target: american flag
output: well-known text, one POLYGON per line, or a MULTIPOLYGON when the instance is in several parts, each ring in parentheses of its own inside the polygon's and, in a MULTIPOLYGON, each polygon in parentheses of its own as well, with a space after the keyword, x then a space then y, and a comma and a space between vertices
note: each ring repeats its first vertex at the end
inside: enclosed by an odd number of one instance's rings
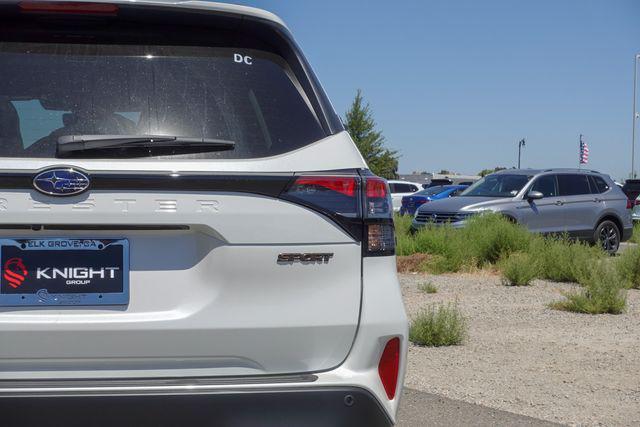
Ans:
POLYGON ((580 156, 579 160, 580 164, 586 164, 588 163, 589 155, 589 149, 587 143, 582 140, 582 136, 581 135, 580 142, 580 151, 579 156, 580 156))

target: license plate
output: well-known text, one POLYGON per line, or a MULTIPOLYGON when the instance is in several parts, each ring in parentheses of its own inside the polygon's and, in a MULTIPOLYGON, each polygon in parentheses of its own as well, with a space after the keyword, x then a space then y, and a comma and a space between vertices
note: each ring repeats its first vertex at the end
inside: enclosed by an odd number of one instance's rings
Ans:
POLYGON ((127 239, 71 239, 51 238, 49 239, 0 239, 0 258, 2 269, 2 275, 0 279, 0 306, 79 306, 126 305, 129 301, 129 247, 127 239))

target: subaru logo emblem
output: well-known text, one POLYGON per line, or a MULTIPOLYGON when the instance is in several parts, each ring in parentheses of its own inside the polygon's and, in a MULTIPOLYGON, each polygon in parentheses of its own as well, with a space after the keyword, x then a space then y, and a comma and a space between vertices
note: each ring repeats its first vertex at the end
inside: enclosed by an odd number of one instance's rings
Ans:
POLYGON ((36 190, 44 194, 54 196, 70 196, 79 194, 89 189, 90 181, 87 175, 71 168, 57 168, 44 171, 36 175, 33 181, 33 185, 36 190))

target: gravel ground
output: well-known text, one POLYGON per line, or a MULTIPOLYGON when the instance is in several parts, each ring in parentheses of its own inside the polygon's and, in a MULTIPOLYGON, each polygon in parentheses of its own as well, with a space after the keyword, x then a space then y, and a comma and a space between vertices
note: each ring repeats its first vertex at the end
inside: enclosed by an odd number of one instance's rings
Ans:
POLYGON ((406 386, 419 390, 528 416, 571 425, 640 425, 640 290, 629 291, 627 313, 622 315, 586 315, 556 311, 545 307, 549 302, 562 298, 561 292, 575 289, 574 285, 537 281, 530 287, 504 287, 498 277, 489 273, 435 276, 418 274, 400 274, 407 311, 410 317, 419 309, 432 303, 458 301, 460 308, 469 321, 469 336, 464 345, 455 347, 429 348, 410 345, 406 386), (436 295, 419 292, 417 284, 429 281, 439 287, 436 295))

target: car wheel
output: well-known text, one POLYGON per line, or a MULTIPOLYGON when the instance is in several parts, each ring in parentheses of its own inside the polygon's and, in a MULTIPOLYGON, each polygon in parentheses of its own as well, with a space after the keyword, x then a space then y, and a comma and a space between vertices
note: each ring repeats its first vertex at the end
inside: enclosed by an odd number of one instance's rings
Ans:
POLYGON ((598 225, 595 232, 594 240, 599 243, 604 251, 612 255, 618 251, 620 243, 620 232, 617 226, 613 221, 605 220, 598 225))

